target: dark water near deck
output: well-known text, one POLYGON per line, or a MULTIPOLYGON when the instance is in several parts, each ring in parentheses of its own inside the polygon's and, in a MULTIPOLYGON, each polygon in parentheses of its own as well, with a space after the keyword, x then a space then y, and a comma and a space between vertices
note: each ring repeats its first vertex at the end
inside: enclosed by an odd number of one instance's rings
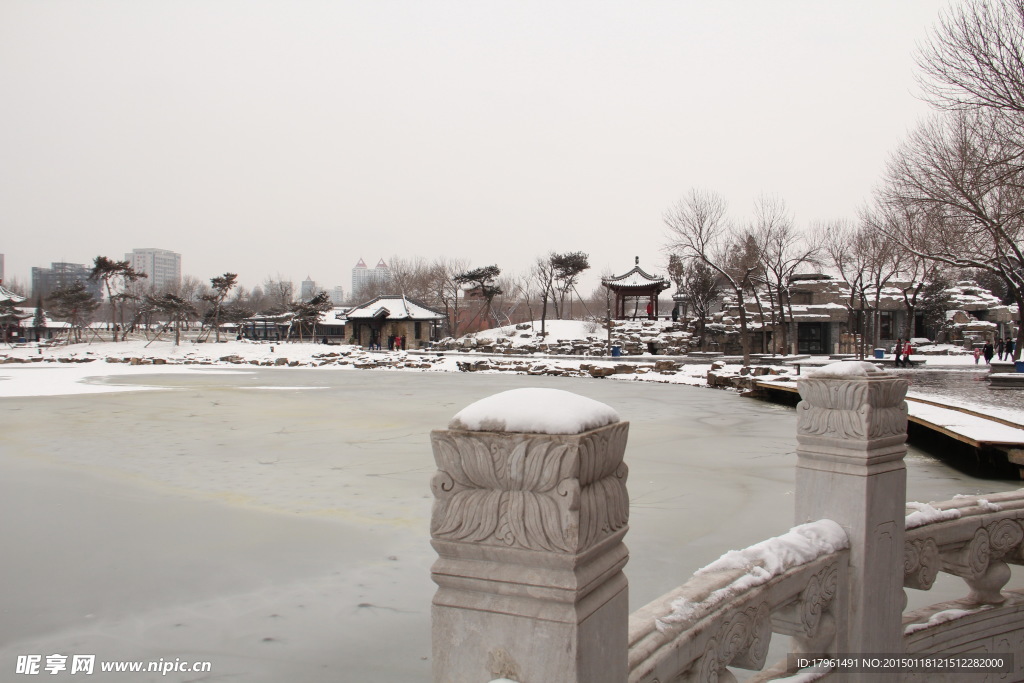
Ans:
POLYGON ((985 368, 977 369, 972 367, 968 369, 935 369, 919 368, 896 370, 896 374, 908 379, 911 384, 907 394, 920 396, 924 398, 939 398, 961 405, 987 406, 1024 412, 1024 391, 1008 389, 991 389, 988 380, 989 374, 985 368))

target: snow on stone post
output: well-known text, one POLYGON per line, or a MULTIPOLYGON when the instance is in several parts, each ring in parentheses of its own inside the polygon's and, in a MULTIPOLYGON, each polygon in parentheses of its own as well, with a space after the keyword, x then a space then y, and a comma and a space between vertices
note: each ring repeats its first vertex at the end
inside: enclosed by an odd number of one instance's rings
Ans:
MULTIPOLYGON (((905 524, 906 478, 905 468, 907 409, 904 399, 909 383, 868 363, 845 361, 816 370, 799 381, 798 436, 796 483, 796 520, 798 524, 825 518, 837 521, 847 532, 850 543, 850 564, 846 578, 841 577, 834 610, 835 637, 834 648, 837 653, 896 653, 902 650, 903 573, 905 524)), ((895 681, 898 675, 874 672, 865 674, 850 674, 850 680, 895 681)))
POLYGON ((502 678, 524 682, 622 683, 627 679, 628 617, 627 581, 622 571, 629 557, 624 542, 628 519, 627 468, 623 461, 629 426, 608 406, 571 393, 552 389, 516 389, 478 401, 457 414, 446 429, 432 432, 431 440, 438 469, 431 485, 435 498, 431 522, 432 543, 439 556, 431 571, 438 588, 432 606, 433 678, 438 683, 478 683, 502 678))

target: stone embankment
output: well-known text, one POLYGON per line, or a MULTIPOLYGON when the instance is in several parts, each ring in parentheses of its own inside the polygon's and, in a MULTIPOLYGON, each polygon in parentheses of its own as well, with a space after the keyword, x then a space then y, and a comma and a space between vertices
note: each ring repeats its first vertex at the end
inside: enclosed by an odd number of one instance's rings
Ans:
POLYGON ((657 360, 650 363, 581 363, 576 367, 536 359, 526 360, 493 358, 462 361, 457 359, 456 364, 459 371, 466 372, 483 372, 487 371, 508 372, 531 375, 546 375, 580 377, 606 377, 614 375, 644 375, 650 373, 656 373, 664 375, 675 375, 682 367, 682 363, 671 360, 657 360))

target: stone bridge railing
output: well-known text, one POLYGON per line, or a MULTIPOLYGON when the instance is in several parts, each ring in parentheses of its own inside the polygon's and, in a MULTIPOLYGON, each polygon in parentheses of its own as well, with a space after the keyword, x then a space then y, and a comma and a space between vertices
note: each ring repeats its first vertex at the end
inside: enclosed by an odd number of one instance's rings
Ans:
MULTIPOLYGON (((685 584, 629 615, 625 575, 628 502, 624 456, 628 426, 608 406, 559 390, 524 389, 493 396, 465 409, 431 438, 438 467, 433 483, 432 543, 440 556, 431 572, 438 587, 432 612, 434 680, 438 683, 483 683, 496 680, 530 683, 663 683, 735 680, 730 667, 756 671, 750 680, 766 680, 795 674, 796 656, 764 668, 773 633, 791 637, 784 650, 793 655, 1017 653, 1019 661, 992 680, 1024 680, 1024 597, 1003 589, 1010 577, 1009 564, 1024 564, 1024 491, 929 505, 905 504, 906 382, 865 363, 844 362, 800 379, 795 527, 780 536, 726 555, 698 572, 685 584), (905 614, 906 588, 928 589, 940 571, 964 577, 970 592, 963 600, 905 614)), ((894 681, 943 678, 911 666, 904 670, 806 670, 803 679, 894 681)))

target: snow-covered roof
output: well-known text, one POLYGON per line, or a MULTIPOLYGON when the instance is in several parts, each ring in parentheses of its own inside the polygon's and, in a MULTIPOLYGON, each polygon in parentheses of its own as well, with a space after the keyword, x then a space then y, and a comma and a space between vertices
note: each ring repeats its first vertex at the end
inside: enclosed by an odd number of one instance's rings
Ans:
POLYGON ((321 313, 318 320, 318 324, 325 325, 344 325, 346 321, 346 314, 347 308, 343 307, 336 307, 321 313))
POLYGON ((350 319, 372 319, 380 317, 385 317, 391 320, 441 320, 443 314, 413 300, 401 295, 382 295, 349 310, 346 317, 350 319))
POLYGON ((0 285, 0 302, 7 302, 9 301, 15 304, 21 303, 26 300, 26 298, 11 291, 0 285))
POLYGON ((602 284, 612 289, 644 288, 657 287, 661 290, 669 288, 671 284, 661 276, 654 276, 646 272, 639 267, 638 258, 635 267, 623 275, 602 278, 602 284))
POLYGON ((40 326, 35 325, 35 319, 36 309, 33 307, 15 307, 16 312, 21 319, 29 324, 25 326, 36 327, 41 327, 45 329, 65 329, 71 326, 69 322, 62 322, 53 320, 47 312, 43 311, 43 324, 40 326))

